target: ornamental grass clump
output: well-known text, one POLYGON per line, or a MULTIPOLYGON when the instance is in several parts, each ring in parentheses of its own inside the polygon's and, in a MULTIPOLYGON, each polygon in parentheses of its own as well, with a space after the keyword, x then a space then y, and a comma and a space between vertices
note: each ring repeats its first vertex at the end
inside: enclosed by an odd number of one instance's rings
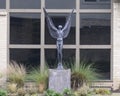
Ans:
POLYGON ((72 69, 71 80, 71 87, 76 90, 77 89, 83 86, 83 84, 87 84, 86 85, 90 84, 91 81, 95 80, 99 77, 99 73, 98 75, 96 68, 93 67, 93 64, 89 64, 82 62, 79 64, 79 67, 72 66, 71 71, 72 69))
POLYGON ((35 81, 37 84, 46 82, 48 75, 44 72, 42 72, 38 69, 33 69, 30 73, 28 78, 33 81, 35 81))
POLYGON ((26 68, 22 65, 24 64, 18 64, 17 62, 13 61, 9 63, 11 64, 8 65, 8 74, 7 72, 8 81, 11 83, 13 83, 17 84, 17 87, 23 87, 25 79, 26 73, 26 68))
POLYGON ((46 88, 47 88, 48 76, 48 69, 49 68, 45 67, 44 71, 42 71, 38 69, 34 69, 29 73, 28 78, 28 79, 33 81, 37 84, 38 88, 38 92, 43 93, 46 88))

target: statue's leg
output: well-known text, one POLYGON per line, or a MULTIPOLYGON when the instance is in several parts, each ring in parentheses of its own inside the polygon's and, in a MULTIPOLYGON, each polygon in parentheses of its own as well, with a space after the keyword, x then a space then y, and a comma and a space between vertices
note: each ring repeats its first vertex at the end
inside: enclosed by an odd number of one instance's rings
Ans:
POLYGON ((60 61, 60 53, 59 55, 60 51, 59 53, 60 48, 59 45, 59 41, 57 41, 57 52, 58 64, 60 61))
POLYGON ((62 61, 62 54, 61 45, 59 43, 58 50, 58 54, 59 62, 61 65, 62 61))
POLYGON ((60 45, 60 62, 62 65, 62 47, 63 47, 61 43, 60 45))
POLYGON ((57 41, 57 52, 58 64, 60 62, 60 58, 59 51, 59 43, 57 41))
POLYGON ((57 42, 57 49, 58 61, 58 69, 63 69, 62 62, 62 42, 60 41, 61 42, 57 42))

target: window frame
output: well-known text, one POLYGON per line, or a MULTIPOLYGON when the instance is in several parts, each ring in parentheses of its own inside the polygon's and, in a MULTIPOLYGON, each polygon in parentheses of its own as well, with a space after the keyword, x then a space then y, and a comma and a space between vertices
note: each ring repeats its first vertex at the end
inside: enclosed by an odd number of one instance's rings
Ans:
MULTIPOLYGON (((111 49, 111 68, 110 70, 111 76, 110 75, 111 79, 106 81, 110 81, 114 78, 111 78, 113 77, 112 72, 113 74, 112 68, 113 70, 113 64, 112 66, 113 60, 113 36, 112 38, 113 30, 113 7, 112 3, 113 5, 113 0, 110 1, 111 5, 111 8, 109 9, 81 9, 80 6, 80 0, 75 0, 76 4, 74 13, 76 14, 76 29, 75 33, 76 31, 75 37, 76 35, 75 41, 75 45, 68 45, 64 44, 63 48, 66 49, 73 49, 74 47, 75 51, 75 57, 76 65, 78 68, 80 59, 79 51, 80 52, 79 50, 82 49, 87 49, 85 48, 94 49, 111 49), (111 44, 109 45, 80 45, 80 43, 79 39, 80 35, 78 34, 80 34, 79 27, 80 29, 80 24, 79 20, 80 16, 78 16, 82 13, 110 13, 111 15, 111 44)), ((24 49, 22 48, 27 49, 39 49, 41 50, 40 57, 41 55, 40 69, 42 70, 44 69, 45 59, 45 49, 56 49, 56 45, 55 44, 49 45, 50 44, 45 44, 45 32, 44 34, 45 30, 45 17, 42 7, 43 9, 43 5, 45 8, 45 0, 41 0, 41 9, 10 9, 10 1, 8 0, 6 0, 6 9, 0 9, 0 11, 6 11, 8 15, 7 21, 8 25, 7 27, 8 35, 8 39, 7 37, 8 43, 7 41, 8 45, 7 43, 8 49, 8 60, 7 60, 9 64, 10 59, 9 61, 9 49, 13 48, 20 49, 18 48, 24 49), (21 12, 26 13, 30 13, 34 12, 35 13, 39 13, 40 11, 41 15, 41 21, 40 19, 41 25, 41 41, 40 39, 41 43, 39 45, 25 44, 21 45, 23 44, 10 44, 9 39, 10 41, 10 25, 9 27, 10 21, 9 14, 13 12, 14 13, 19 12, 17 13, 21 12)), ((72 9, 47 9, 47 12, 50 13, 70 13, 72 9)), ((84 2, 85 4, 90 3, 88 2, 84 2)), ((103 3, 102 1, 101 3, 103 3)), ((108 3, 107 1, 106 3, 108 3)))
POLYGON ((103 1, 99 0, 93 1, 88 1, 84 0, 83 3, 86 4, 92 4, 90 3, 95 4, 100 4, 98 3, 102 4, 106 3, 104 4, 108 4, 112 1, 110 0, 110 2, 108 1, 103 1))

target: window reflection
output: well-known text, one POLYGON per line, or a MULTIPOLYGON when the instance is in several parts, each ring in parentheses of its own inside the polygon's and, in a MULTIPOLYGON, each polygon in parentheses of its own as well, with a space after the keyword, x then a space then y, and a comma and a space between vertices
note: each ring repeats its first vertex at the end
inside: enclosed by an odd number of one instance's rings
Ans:
POLYGON ((80 52, 80 60, 83 61, 84 61, 90 64, 90 63, 94 63, 95 68, 97 68, 99 73, 103 76, 99 79, 104 79, 108 80, 106 79, 110 80, 110 66, 111 68, 110 63, 110 49, 81 49, 80 52))
POLYGON ((80 8, 83 9, 110 9, 111 5, 111 0, 80 0, 80 8))
MULTIPOLYGON (((71 18, 72 22, 71 27, 68 37, 64 39, 64 44, 75 44, 75 15, 76 14, 72 15, 72 20, 71 18)), ((66 16, 67 18, 68 14, 50 14, 51 19, 52 18, 54 24, 58 29, 58 25, 60 25, 64 26, 66 22, 66 16)), ((47 22, 45 22, 45 44, 56 44, 56 40, 51 37, 49 33, 47 22)))
POLYGON ((24 13, 11 13, 10 16, 10 43, 13 44, 40 44, 40 14, 24 13))
POLYGON ((6 5, 6 0, 0 0, 0 9, 5 9, 6 5))
POLYGON ((20 63, 25 65, 27 69, 27 71, 29 71, 33 68, 40 68, 40 50, 38 49, 10 49, 10 60, 13 60, 17 62, 18 63, 20 63))
POLYGON ((41 0, 10 0, 10 8, 15 9, 40 9, 41 7, 41 0))
MULTIPOLYGON (((45 49, 45 59, 47 63, 50 68, 57 68, 57 49, 45 49)), ((73 61, 74 63, 75 57, 75 50, 73 49, 63 49, 63 65, 66 67, 70 68, 71 67, 70 63, 71 65, 73 61)))
POLYGON ((95 45, 93 44, 98 45, 105 45, 110 44, 110 38, 111 34, 110 30, 111 32, 110 28, 111 26, 110 21, 111 23, 110 19, 110 17, 111 19, 110 14, 81 14, 80 18, 80 22, 81 26, 80 27, 80 44, 87 45, 93 45, 91 44, 95 45))
POLYGON ((70 9, 75 8, 75 0, 46 0, 46 5, 45 3, 46 8, 51 9, 70 9), (54 5, 54 6, 53 7, 53 5, 54 5))

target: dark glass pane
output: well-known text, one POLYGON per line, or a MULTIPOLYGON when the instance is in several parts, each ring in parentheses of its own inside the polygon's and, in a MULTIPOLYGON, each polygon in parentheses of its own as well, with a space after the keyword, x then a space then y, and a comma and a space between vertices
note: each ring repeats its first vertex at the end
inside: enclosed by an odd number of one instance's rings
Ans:
MULTIPOLYGON (((76 14, 72 15, 72 20, 71 18, 72 21, 71 28, 67 38, 64 39, 64 44, 75 44, 75 15, 76 14)), ((50 14, 51 17, 55 26, 58 28, 58 25, 60 25, 64 26, 66 22, 66 17, 69 15, 67 14, 50 14)), ((56 42, 56 40, 51 37, 49 33, 47 22, 45 24, 46 29, 45 27, 45 44, 55 44, 56 42)))
MULTIPOLYGON (((57 50, 55 49, 45 49, 45 59, 50 68, 57 68, 57 62, 58 64, 57 59, 57 50)), ((63 49, 63 65, 68 68, 69 68, 71 63, 74 62, 75 58, 75 50, 73 49, 63 49)))
POLYGON ((10 8, 15 9, 40 9, 41 7, 41 0, 10 0, 10 8))
POLYGON ((111 7, 111 0, 80 0, 80 8, 83 9, 110 9, 111 7))
POLYGON ((111 40, 110 36, 111 38, 111 25, 110 21, 111 23, 110 17, 111 19, 110 14, 81 14, 80 19, 80 25, 81 23, 80 30, 80 44, 87 45, 109 45, 111 41, 110 38, 111 40))
POLYGON ((96 0, 85 0, 85 2, 96 2, 96 0))
POLYGON ((17 63, 21 63, 25 65, 27 69, 27 71, 29 71, 33 68, 40 68, 40 50, 38 49, 10 49, 10 60, 13 60, 17 62, 17 63))
POLYGON ((6 5, 6 0, 0 0, 0 9, 5 9, 6 5))
POLYGON ((75 0, 46 0, 46 5, 45 3, 46 8, 51 9, 70 9, 75 8, 75 0))
POLYGON ((111 68, 110 63, 110 49, 81 49, 80 52, 80 58, 81 56, 80 60, 83 61, 87 62, 88 63, 94 63, 96 69, 97 67, 98 71, 102 76, 100 79, 108 79, 109 81, 110 77, 110 66, 111 68))
POLYGON ((13 44, 40 44, 40 14, 24 13, 11 13, 10 16, 10 43, 13 44))

